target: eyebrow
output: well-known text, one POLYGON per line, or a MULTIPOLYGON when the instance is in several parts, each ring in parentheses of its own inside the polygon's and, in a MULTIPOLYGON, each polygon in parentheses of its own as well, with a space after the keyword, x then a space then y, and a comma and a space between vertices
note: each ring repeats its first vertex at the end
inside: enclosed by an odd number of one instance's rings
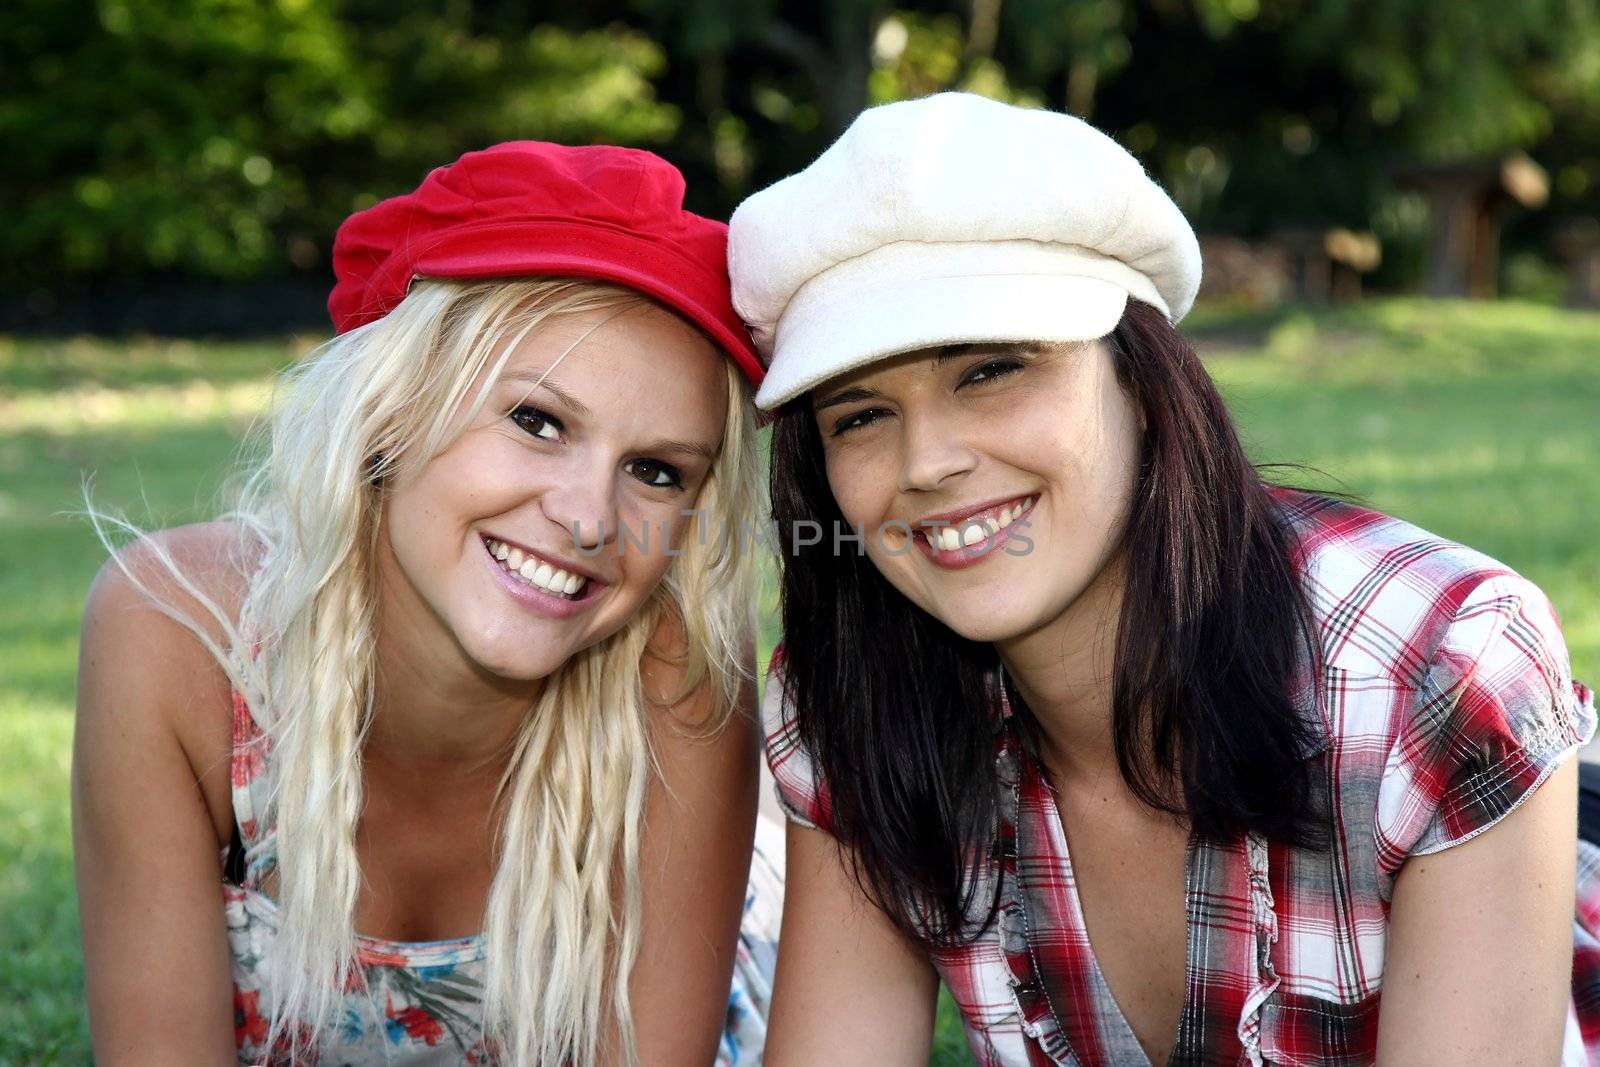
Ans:
POLYGON ((814 403, 812 411, 821 411, 829 407, 864 400, 872 399, 882 395, 878 391, 857 387, 832 394, 814 403))
POLYGON ((1005 342, 969 342, 952 344, 941 346, 934 358, 934 366, 941 366, 952 360, 972 354, 976 351, 1001 347, 1005 342))
POLYGON ((589 408, 561 387, 543 372, 527 368, 507 371, 502 377, 502 382, 521 382, 534 387, 542 388, 548 391, 570 409, 578 414, 586 416, 593 414, 589 408))
POLYGON ((716 459, 718 450, 699 442, 664 439, 643 445, 638 451, 645 453, 673 453, 703 458, 710 463, 716 459))

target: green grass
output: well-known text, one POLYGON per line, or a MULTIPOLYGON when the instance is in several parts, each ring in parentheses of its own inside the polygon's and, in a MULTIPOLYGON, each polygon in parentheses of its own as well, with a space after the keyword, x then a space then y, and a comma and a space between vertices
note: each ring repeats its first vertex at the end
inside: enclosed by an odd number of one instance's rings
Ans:
POLYGON ((128 510, 142 522, 165 524, 193 519, 209 511, 220 474, 250 418, 259 410, 272 372, 294 351, 289 343, 204 350, 186 344, 0 341, 0 1063, 89 1063, 70 846, 67 795, 78 626, 83 596, 104 555, 89 526, 72 513, 82 510, 82 482, 92 474, 97 503, 128 510))
POLYGON ((1600 456, 1600 314, 1567 312, 1539 306, 1398 301, 1363 305, 1317 317, 1293 312, 1245 333, 1219 315, 1195 323, 1200 350, 1227 397, 1254 459, 1312 464, 1335 480, 1300 479, 1351 490, 1373 506, 1481 550, 1525 574, 1548 592, 1562 619, 1576 674, 1593 682, 1600 674, 1600 456))
MULTIPOLYGON (((103 555, 79 511, 83 478, 93 475, 95 500, 150 526, 193 520, 214 510, 218 485, 241 434, 266 398, 272 371, 305 347, 301 342, 215 345, 157 342, 0 341, 0 1063, 88 1063, 68 825, 67 786, 78 618, 84 592, 103 555)), ((1258 459, 1310 463, 1377 507, 1492 554, 1540 583, 1561 612, 1577 675, 1593 682, 1600 672, 1600 316, 1529 306, 1392 301, 1314 314, 1298 311, 1255 314, 1204 308, 1189 322, 1258 459)), ((933 1064, 968 1063, 958 1023, 944 1001, 933 1064)), ((764 593, 763 654, 773 641, 771 588, 764 593)))

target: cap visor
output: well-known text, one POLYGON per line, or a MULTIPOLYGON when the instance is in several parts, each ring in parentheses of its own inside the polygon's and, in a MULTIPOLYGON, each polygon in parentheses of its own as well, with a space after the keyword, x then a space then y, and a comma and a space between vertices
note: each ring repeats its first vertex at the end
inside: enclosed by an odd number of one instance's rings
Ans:
POLYGON ((850 292, 834 287, 828 294, 797 294, 778 325, 774 357, 755 399, 759 408, 771 410, 833 378, 894 355, 947 344, 982 342, 1062 342, 1088 340, 1108 335, 1121 319, 1128 296, 1126 288, 1098 278, 1070 275, 985 275, 903 279, 850 292))

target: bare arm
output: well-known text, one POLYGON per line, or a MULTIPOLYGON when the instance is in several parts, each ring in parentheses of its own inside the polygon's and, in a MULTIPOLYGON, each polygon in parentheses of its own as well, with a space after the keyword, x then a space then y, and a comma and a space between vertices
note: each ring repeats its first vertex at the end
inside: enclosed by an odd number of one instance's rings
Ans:
POLYGON ((234 1061, 230 967, 220 891, 218 832, 194 764, 181 736, 182 720, 204 713, 225 726, 227 687, 219 669, 194 638, 156 610, 113 564, 107 564, 94 584, 84 611, 72 780, 74 851, 84 943, 85 971, 95 1059, 98 1064, 220 1064, 234 1061))
POLYGON ((1569 760, 1515 811, 1476 838, 1434 854, 1413 857, 1401 868, 1393 894, 1378 1041, 1378 1064, 1547 1066, 1559 1061, 1571 977, 1576 825, 1576 760, 1569 760))
POLYGON ((765 1061, 770 1067, 885 1067, 926 1065, 930 1056, 938 980, 924 953, 901 934, 876 906, 866 900, 846 869, 835 840, 825 832, 789 824, 785 896, 777 971, 765 1061))
MULTIPOLYGON (((757 801, 758 755, 753 685, 746 688, 725 727, 712 737, 700 736, 715 706, 711 686, 703 685, 673 707, 664 704, 681 686, 682 675, 670 658, 681 646, 681 633, 669 622, 659 630, 653 647, 665 650, 667 658, 646 658, 644 678, 646 695, 656 698, 650 709, 653 746, 661 775, 653 778, 647 795, 641 856, 644 902, 642 941, 629 986, 639 1050, 646 1064, 703 1067, 713 1061, 724 1028, 736 946, 750 864, 757 801)), ((753 650, 747 653, 745 667, 753 660, 753 650)))

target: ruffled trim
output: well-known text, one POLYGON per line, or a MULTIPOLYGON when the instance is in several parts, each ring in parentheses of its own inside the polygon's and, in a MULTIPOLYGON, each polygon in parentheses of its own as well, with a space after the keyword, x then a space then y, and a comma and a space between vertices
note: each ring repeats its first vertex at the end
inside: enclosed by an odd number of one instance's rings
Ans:
POLYGON ((1245 1057, 1252 1067, 1261 1067, 1265 1063, 1261 1050, 1261 1008, 1280 984, 1272 959, 1273 949, 1278 939, 1278 926, 1270 880, 1268 843, 1260 834, 1250 833, 1245 840, 1251 912, 1253 923, 1256 973, 1254 983, 1243 1002, 1237 1033, 1245 1057))
POLYGON ((1002 960, 1007 971, 1007 981, 1023 1033, 1037 1041, 1041 1050, 1059 1063, 1071 1062, 1072 1052, 1049 1000, 1033 953, 1028 916, 1017 871, 1017 833, 1022 769, 1011 730, 1002 730, 996 756, 996 768, 1000 791, 1000 806, 993 867, 998 877, 996 923, 1002 960))
POLYGON ((1596 726, 1596 714, 1593 693, 1580 682, 1572 681, 1570 686, 1573 697, 1571 705, 1556 699, 1547 710, 1515 725, 1520 741, 1532 760, 1548 759, 1552 756, 1563 756, 1567 750, 1587 743, 1593 737, 1596 726))
MULTIPOLYGON (((1014 730, 1002 729, 995 758, 1000 797, 993 867, 998 879, 996 925, 1009 988, 1022 1031, 1055 1063, 1069 1065, 1079 1062, 1052 1004, 1039 962, 1032 949, 1033 940, 1026 891, 1018 872, 1018 836, 1023 772, 1022 755, 1014 730)), ((1235 949, 1227 950, 1229 970, 1254 968, 1245 974, 1246 992, 1240 1006, 1236 1032, 1244 1061, 1255 1067, 1267 1065, 1262 1049, 1264 1008, 1281 986, 1273 959, 1280 933, 1270 867, 1271 846, 1261 834, 1247 834, 1238 847, 1211 848, 1212 865, 1186 861, 1192 878, 1200 868, 1224 879, 1230 896, 1247 887, 1251 923, 1251 958, 1247 958, 1237 940, 1229 938, 1235 949), (1238 885, 1242 858, 1246 887, 1238 885)), ((1186 886, 1190 905, 1198 893, 1216 894, 1222 887, 1186 886)), ((1190 990, 1185 999, 1185 1014, 1193 1007, 1194 991, 1190 990)), ((1190 847, 1210 848, 1203 843, 1190 847)))

